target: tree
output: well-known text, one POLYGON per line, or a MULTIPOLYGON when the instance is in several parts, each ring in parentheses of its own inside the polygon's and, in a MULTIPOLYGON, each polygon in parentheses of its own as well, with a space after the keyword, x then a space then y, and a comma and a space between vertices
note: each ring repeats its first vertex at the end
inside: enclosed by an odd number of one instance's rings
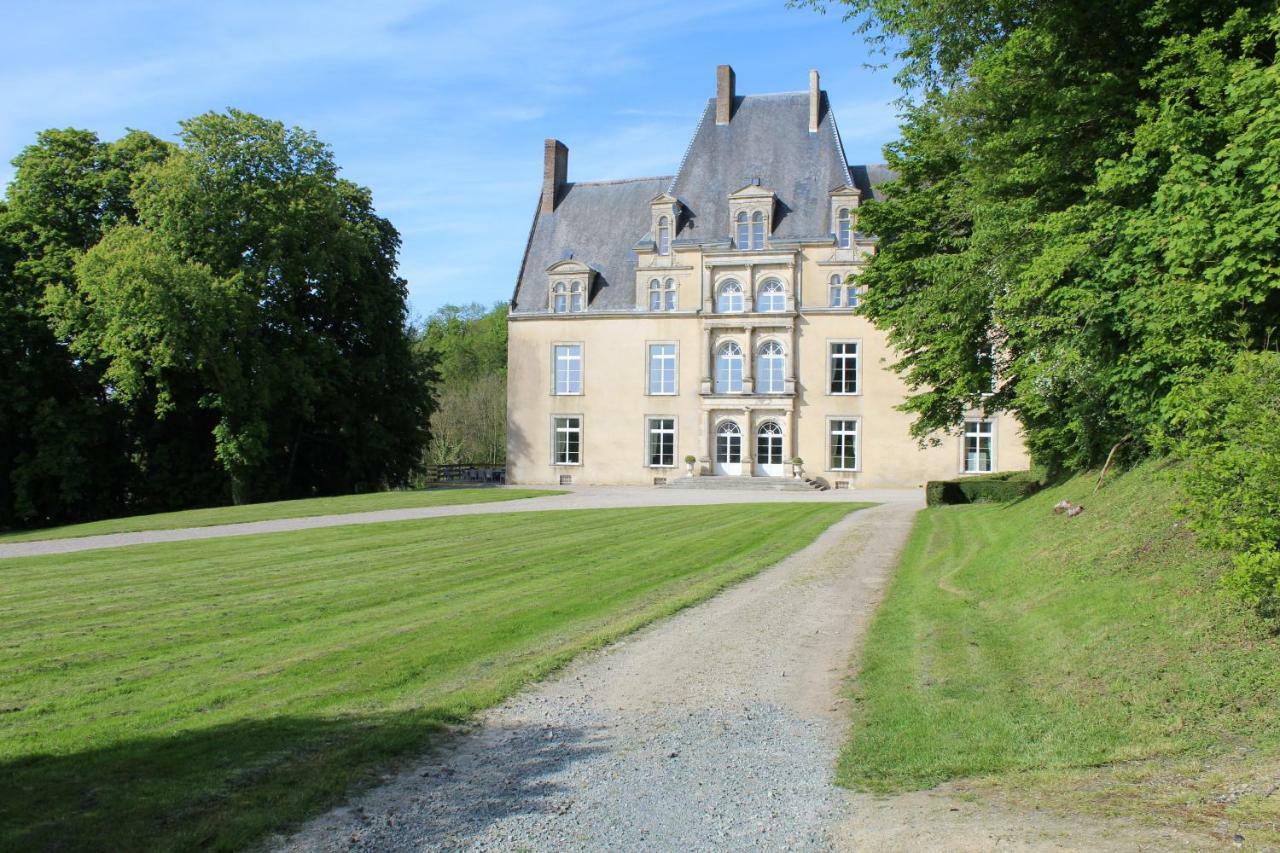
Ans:
POLYGON ((148 134, 133 131, 114 143, 102 143, 93 133, 77 130, 46 130, 13 161, 17 171, 0 208, 0 482, 0 526, 83 519, 122 510, 134 488, 129 412, 97 384, 98 364, 70 354, 65 341, 56 338, 41 312, 45 293, 52 288, 74 289, 74 264, 100 238, 104 229, 136 218, 129 192, 140 170, 169 156, 171 146, 148 134))
POLYGON ((76 284, 54 288, 48 301, 49 316, 80 357, 103 364, 101 379, 122 401, 133 402, 153 389, 153 418, 161 421, 173 411, 180 390, 213 415, 212 452, 226 476, 233 501, 347 491, 404 481, 423 442, 427 400, 423 364, 411 348, 406 322, 406 283, 395 274, 400 237, 390 223, 375 214, 369 191, 339 178, 331 150, 310 133, 233 109, 224 114, 211 113, 183 122, 178 150, 143 169, 131 192, 138 224, 120 223, 76 265, 76 284))
POLYGON ((900 47, 907 101, 902 138, 886 151, 899 179, 885 187, 887 199, 863 207, 859 227, 880 236, 879 252, 863 279, 868 289, 864 312, 884 329, 902 356, 896 366, 913 390, 904 408, 918 415, 913 428, 920 438, 956 425, 968 408, 1006 408, 1019 416, 1036 459, 1057 468, 1097 464, 1121 437, 1136 436, 1125 448, 1144 453, 1163 416, 1161 401, 1176 384, 1221 369, 1240 347, 1258 347, 1280 317, 1276 229, 1280 219, 1280 164, 1267 152, 1277 136, 1276 14, 1263 3, 1112 3, 1081 10, 1078 4, 944 0, 852 0, 849 4, 873 37, 900 47), (995 354, 996 392, 987 397, 988 353, 995 354))

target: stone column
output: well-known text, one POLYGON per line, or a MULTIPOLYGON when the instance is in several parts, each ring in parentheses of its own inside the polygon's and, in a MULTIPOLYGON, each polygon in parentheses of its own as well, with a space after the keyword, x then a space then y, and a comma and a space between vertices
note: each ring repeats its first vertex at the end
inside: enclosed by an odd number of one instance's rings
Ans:
POLYGON ((743 415, 744 426, 742 440, 741 470, 740 475, 744 477, 754 477, 753 455, 755 438, 755 429, 752 406, 744 406, 743 415))
POLYGON ((754 393, 754 378, 753 374, 754 364, 754 327, 749 325, 744 327, 745 335, 743 372, 743 392, 749 394, 754 393))
POLYGON ((712 379, 714 375, 714 369, 712 349, 710 340, 711 336, 711 329, 706 326, 705 321, 702 330, 700 346, 701 368, 699 372, 700 393, 712 393, 712 379))

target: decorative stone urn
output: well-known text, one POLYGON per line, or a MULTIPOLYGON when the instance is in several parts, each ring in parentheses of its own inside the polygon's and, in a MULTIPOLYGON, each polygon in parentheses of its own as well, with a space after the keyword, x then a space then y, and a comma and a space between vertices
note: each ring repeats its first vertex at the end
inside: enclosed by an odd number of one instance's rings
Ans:
POLYGON ((694 467, 697 460, 693 455, 687 455, 684 460, 686 464, 687 474, 690 478, 694 476, 694 467))
POLYGON ((802 479, 803 475, 803 459, 799 457, 795 457, 792 461, 793 475, 794 479, 802 479))

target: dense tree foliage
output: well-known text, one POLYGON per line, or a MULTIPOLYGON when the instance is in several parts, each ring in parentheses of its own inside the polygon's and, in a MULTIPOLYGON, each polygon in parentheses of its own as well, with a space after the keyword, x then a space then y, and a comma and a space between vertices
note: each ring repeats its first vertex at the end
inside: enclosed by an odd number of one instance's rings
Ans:
POLYGON ((125 511, 340 492, 400 482, 407 477, 424 441, 428 403, 424 354, 415 350, 405 321, 405 282, 396 275, 397 231, 374 211, 369 191, 340 178, 331 151, 312 134, 239 111, 201 116, 183 123, 178 146, 137 131, 109 144, 84 131, 48 131, 15 160, 17 172, 0 215, 0 332, 6 365, 0 377, 0 473, 9 487, 0 510, 0 525, 79 519, 125 511))
POLYGON ((425 457, 428 464, 469 463, 501 464, 505 459, 506 410, 507 304, 500 303, 489 309, 476 303, 464 306, 446 305, 429 317, 419 331, 417 345, 425 360, 434 365, 433 411, 430 417, 430 443, 425 457))
POLYGON ((897 367, 914 389, 907 405, 920 438, 954 426, 970 408, 1009 409, 1021 419, 1037 459, 1057 468, 1098 464, 1112 445, 1129 435, 1128 451, 1142 453, 1166 417, 1163 402, 1172 387, 1224 368, 1239 350, 1260 347, 1280 319, 1280 90, 1275 51, 1279 21, 1273 4, 1188 0, 1097 4, 988 0, 849 0, 865 31, 899 50, 905 94, 902 138, 888 148, 888 161, 901 177, 887 187, 888 201, 864 206, 859 227, 880 236, 880 252, 862 280, 869 286, 865 312, 886 330, 902 355, 897 367))
POLYGON ((1175 451, 1184 461, 1175 471, 1183 488, 1195 525, 1207 543, 1233 551, 1234 570, 1225 579, 1226 587, 1270 617, 1280 621, 1280 353, 1271 351, 1239 353, 1229 370, 1212 374, 1205 381, 1187 382, 1175 388, 1166 400, 1167 426, 1158 432, 1158 443, 1175 451))

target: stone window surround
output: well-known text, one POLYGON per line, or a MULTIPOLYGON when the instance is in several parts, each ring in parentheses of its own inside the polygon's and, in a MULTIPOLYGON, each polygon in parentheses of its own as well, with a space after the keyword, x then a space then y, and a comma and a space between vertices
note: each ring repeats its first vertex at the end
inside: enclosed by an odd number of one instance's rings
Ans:
POLYGON ((828 415, 825 419, 825 449, 826 453, 823 462, 823 470, 839 474, 860 473, 862 469, 862 417, 858 415, 828 415), (833 430, 832 424, 837 421, 853 421, 855 425, 855 465, 851 468, 831 468, 833 444, 832 440, 833 430))
POLYGON ((585 345, 583 341, 556 340, 551 342, 550 351, 550 359, 551 365, 549 389, 550 395, 554 397, 579 397, 585 395, 586 376, 585 365, 586 360, 585 351, 585 345), (580 390, 576 392, 567 392, 561 393, 557 391, 557 350, 564 346, 577 346, 579 354, 580 390))
POLYGON ((829 338, 824 341, 825 357, 824 395, 831 397, 853 397, 862 396, 864 389, 863 379, 865 354, 862 338, 829 338), (856 345, 855 392, 832 392, 831 385, 834 368, 834 360, 833 345, 852 343, 856 345))
POLYGON ((668 470, 677 468, 681 465, 680 446, 680 435, 679 416, 672 414, 645 414, 643 418, 643 439, 642 443, 643 455, 643 467, 647 468, 668 470), (652 464, 650 458, 651 422, 659 419, 672 421, 673 446, 672 455, 672 463, 668 465, 652 464))
POLYGON ((550 433, 550 460, 552 468, 569 467, 581 467, 583 463, 584 451, 585 419, 583 413, 566 413, 556 412, 549 415, 550 433), (559 430, 557 422, 564 419, 577 418, 578 453, 576 462, 561 462, 556 460, 556 443, 559 430))
POLYGON ((678 397, 680 392, 680 346, 678 340, 645 340, 644 348, 643 392, 645 396, 656 397, 678 397), (671 345, 674 349, 674 391, 667 393, 651 392, 650 387, 650 373, 652 356, 651 347, 659 345, 671 345))

